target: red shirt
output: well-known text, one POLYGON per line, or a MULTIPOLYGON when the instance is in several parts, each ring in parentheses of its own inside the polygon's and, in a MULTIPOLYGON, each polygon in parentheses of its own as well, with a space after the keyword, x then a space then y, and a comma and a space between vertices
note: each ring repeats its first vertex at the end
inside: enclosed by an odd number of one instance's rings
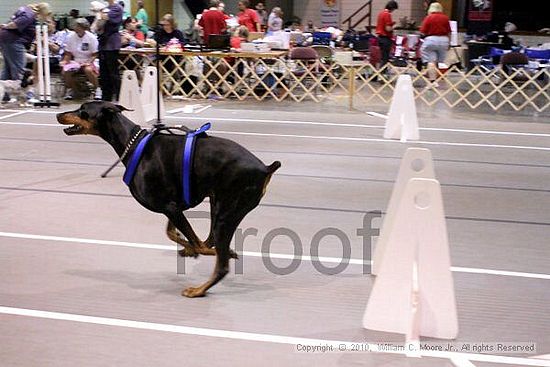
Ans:
POLYGON ((242 38, 238 37, 231 37, 230 40, 230 46, 235 49, 239 49, 241 48, 242 38))
POLYGON ((444 14, 440 12, 434 12, 427 16, 423 21, 420 30, 421 33, 427 36, 445 36, 452 32, 449 23, 449 18, 444 14))
POLYGON ((259 22, 259 18, 256 11, 248 8, 238 14, 238 21, 240 25, 242 25, 246 26, 250 33, 251 32, 257 32, 257 28, 256 24, 260 23, 259 22))
POLYGON ((226 28, 225 16, 221 11, 217 10, 208 10, 203 13, 201 18, 199 21, 199 25, 203 28, 205 44, 208 44, 209 35, 221 35, 226 28))
POLYGON ((388 9, 384 9, 383 11, 379 13, 377 20, 376 33, 379 36, 383 36, 390 37, 390 39, 393 35, 393 31, 386 31, 386 26, 392 26, 396 23, 392 21, 391 13, 388 9))

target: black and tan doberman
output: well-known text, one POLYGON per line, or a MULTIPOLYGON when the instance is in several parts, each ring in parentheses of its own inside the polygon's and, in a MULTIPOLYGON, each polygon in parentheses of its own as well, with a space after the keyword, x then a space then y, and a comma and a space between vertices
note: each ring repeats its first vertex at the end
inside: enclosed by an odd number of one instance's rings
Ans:
MULTIPOLYGON (((197 297, 204 296, 207 290, 221 280, 229 271, 229 259, 237 256, 230 248, 230 242, 239 224, 246 215, 258 205, 274 172, 281 166, 279 160, 267 166, 245 148, 230 140, 201 134, 196 140, 190 182, 193 189, 194 203, 199 203, 209 196, 211 213, 211 229, 207 241, 201 241, 182 212, 187 208, 182 197, 182 157, 185 139, 181 135, 173 134, 157 134, 147 145, 129 188, 134 198, 142 205, 151 211, 164 214, 168 217, 167 235, 172 240, 184 246, 180 252, 180 256, 216 255, 216 263, 214 271, 210 279, 201 286, 184 289, 181 294, 188 297, 197 297), (177 230, 181 232, 185 238, 180 237, 177 230)), ((86 134, 97 135, 110 144, 126 166, 141 135, 147 133, 123 115, 124 107, 106 102, 88 102, 76 110, 58 114, 57 119, 60 124, 71 125, 63 130, 68 135, 79 135, 86 134)))

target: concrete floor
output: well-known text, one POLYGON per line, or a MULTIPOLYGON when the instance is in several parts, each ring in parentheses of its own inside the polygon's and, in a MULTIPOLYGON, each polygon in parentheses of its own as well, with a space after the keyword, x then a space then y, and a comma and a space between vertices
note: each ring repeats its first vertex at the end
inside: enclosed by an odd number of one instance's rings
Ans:
MULTIPOLYGON (((186 259, 184 275, 177 275, 177 254, 164 234, 165 218, 138 206, 120 179, 124 170, 119 167, 106 179, 98 177, 116 158, 110 146, 95 137, 67 137, 55 121, 55 111, 0 110, 0 341, 0 365, 11 366, 258 366, 453 366, 450 353, 439 358, 409 358, 400 354, 351 353, 303 353, 296 351, 296 343, 353 342, 403 342, 404 336, 362 329, 361 320, 373 281, 359 265, 350 264, 343 273, 331 276, 321 274, 305 259, 295 272, 284 276, 271 273, 257 255, 267 232, 282 226, 299 233, 305 255, 309 255, 312 236, 325 227, 336 227, 348 235, 352 245, 351 259, 363 258, 362 240, 356 233, 367 211, 386 209, 401 158, 408 146, 423 146, 432 150, 437 178, 441 182, 448 226, 460 330, 457 342, 535 342, 538 350, 533 354, 469 355, 474 366, 529 365, 550 366, 550 361, 532 358, 550 352, 550 213, 550 126, 540 118, 420 111, 421 144, 382 140, 383 119, 337 108, 332 111, 306 104, 301 108, 268 104, 253 105, 218 103, 196 115, 173 114, 165 121, 195 128, 207 120, 213 123, 213 134, 230 138, 250 149, 267 164, 278 158, 284 165, 273 178, 262 204, 242 222, 240 229, 256 228, 259 235, 247 237, 244 243, 246 254, 238 264, 243 274, 232 272, 203 299, 182 298, 181 289, 204 282, 213 268, 213 258, 186 259)), ((342 246, 332 238, 324 240, 319 256, 342 257, 342 246)), ((271 245, 271 254, 292 254, 290 243, 281 237, 271 245)), ((201 237, 207 234, 209 222, 203 219, 191 219, 201 237)), ((208 211, 208 204, 202 204, 191 212, 208 211)), ((290 261, 276 258, 272 261, 282 267, 290 261)), ((183 107, 183 103, 170 103, 167 108, 183 107)))

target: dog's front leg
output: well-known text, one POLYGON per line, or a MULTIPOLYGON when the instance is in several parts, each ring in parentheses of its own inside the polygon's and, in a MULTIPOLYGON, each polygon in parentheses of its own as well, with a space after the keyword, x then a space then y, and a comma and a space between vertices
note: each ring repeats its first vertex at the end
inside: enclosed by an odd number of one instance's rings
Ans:
POLYGON ((181 237, 178 232, 174 224, 169 220, 166 229, 166 233, 169 239, 180 245, 184 247, 183 249, 178 251, 179 255, 183 257, 197 257, 198 254, 193 247, 190 242, 181 237))
POLYGON ((172 215, 168 216, 169 220, 167 227, 167 234, 169 238, 177 243, 182 245, 185 249, 178 251, 181 256, 188 256, 197 257, 199 254, 204 255, 213 256, 217 254, 215 249, 206 247, 196 234, 188 221, 182 213, 172 215), (185 237, 188 241, 180 237, 176 230, 177 228, 185 237))

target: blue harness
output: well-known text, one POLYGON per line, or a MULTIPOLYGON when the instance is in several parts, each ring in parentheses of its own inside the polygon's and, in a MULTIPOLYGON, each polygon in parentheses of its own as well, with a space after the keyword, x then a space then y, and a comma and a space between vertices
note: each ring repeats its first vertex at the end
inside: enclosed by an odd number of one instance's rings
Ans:
MULTIPOLYGON (((194 203, 191 196, 191 174, 195 147, 196 137, 210 129, 211 123, 207 123, 197 130, 186 132, 182 161, 182 194, 182 198, 187 208, 192 207, 194 203)), ((147 145, 156 132, 156 129, 151 132, 148 132, 139 142, 131 157, 123 178, 124 183, 129 186, 132 181, 144 151, 147 145)))

